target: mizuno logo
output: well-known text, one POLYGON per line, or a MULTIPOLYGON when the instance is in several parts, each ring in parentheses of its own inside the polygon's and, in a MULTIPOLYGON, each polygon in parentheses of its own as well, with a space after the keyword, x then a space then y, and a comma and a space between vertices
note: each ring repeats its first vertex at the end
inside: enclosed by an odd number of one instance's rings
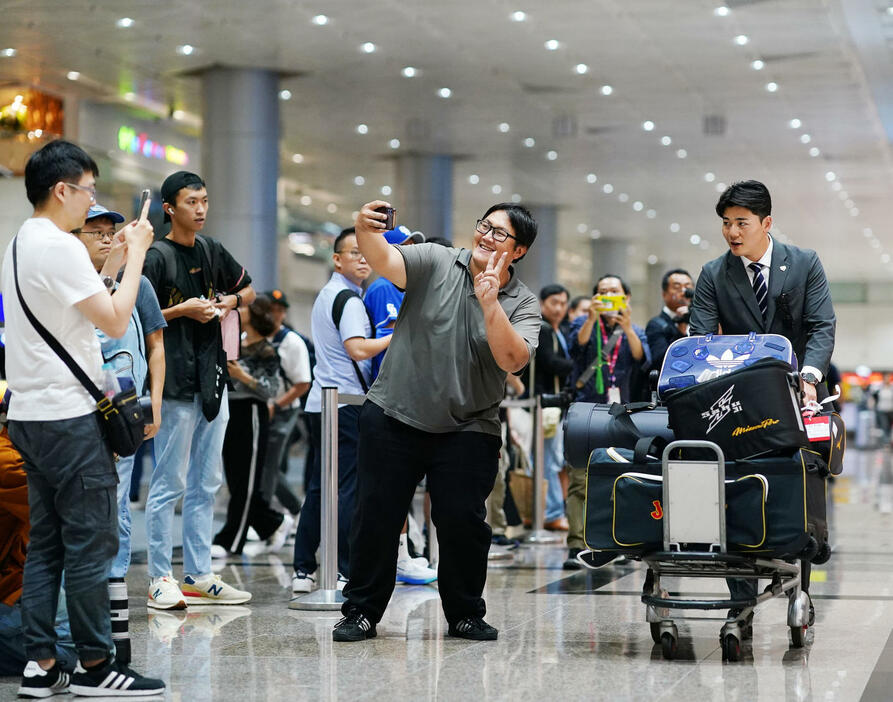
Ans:
POLYGON ((781 422, 779 420, 768 418, 757 424, 744 427, 737 427, 732 431, 732 436, 739 436, 755 430, 764 429, 779 423, 781 422))
POLYGON ((712 404, 709 410, 701 414, 702 419, 709 419, 709 425, 705 433, 708 434, 729 414, 733 412, 738 414, 742 409, 740 402, 733 401, 732 394, 735 386, 732 385, 712 404))

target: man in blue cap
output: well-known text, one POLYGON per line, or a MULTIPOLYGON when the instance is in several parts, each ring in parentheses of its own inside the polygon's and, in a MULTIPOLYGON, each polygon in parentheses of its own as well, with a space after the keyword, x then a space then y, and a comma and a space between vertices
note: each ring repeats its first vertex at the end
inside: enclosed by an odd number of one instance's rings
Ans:
MULTIPOLYGON (((152 421, 146 424, 145 434, 147 440, 157 433, 161 420, 161 403, 165 372, 163 330, 167 326, 150 282, 142 275, 135 305, 125 334, 120 338, 112 338, 97 329, 104 358, 111 358, 119 352, 126 352, 132 365, 129 371, 138 393, 142 395, 148 387, 152 401, 152 421)), ((109 586, 112 622, 112 638, 116 647, 116 658, 127 665, 131 658, 128 615, 128 595, 125 577, 129 567, 131 551, 131 515, 129 499, 130 485, 136 456, 120 457, 116 464, 119 481, 117 488, 119 547, 109 574, 109 586)), ((116 234, 116 225, 125 222, 124 216, 95 202, 89 209, 84 226, 74 232, 87 249, 91 262, 109 291, 114 292, 119 271, 124 263, 126 247, 122 237, 116 234)), ((116 372, 127 364, 115 363, 116 372)))

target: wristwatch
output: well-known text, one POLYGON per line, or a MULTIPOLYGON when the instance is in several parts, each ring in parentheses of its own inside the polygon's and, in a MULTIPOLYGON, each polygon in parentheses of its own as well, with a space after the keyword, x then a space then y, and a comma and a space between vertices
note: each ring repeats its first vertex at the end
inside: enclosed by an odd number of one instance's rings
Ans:
POLYGON ((110 276, 106 275, 101 278, 102 282, 109 291, 113 290, 115 286, 115 280, 110 276))
POLYGON ((812 373, 807 371, 802 371, 804 372, 800 372, 800 376, 803 381, 804 382, 812 385, 816 385, 820 380, 812 373))

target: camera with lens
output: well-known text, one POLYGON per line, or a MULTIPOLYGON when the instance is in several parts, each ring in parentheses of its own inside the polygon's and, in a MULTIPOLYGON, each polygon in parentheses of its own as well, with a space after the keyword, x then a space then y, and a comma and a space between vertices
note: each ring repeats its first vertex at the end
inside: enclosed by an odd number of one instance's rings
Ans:
POLYGON ((688 287, 683 290, 683 296, 687 299, 692 299, 694 295, 694 289, 688 287))

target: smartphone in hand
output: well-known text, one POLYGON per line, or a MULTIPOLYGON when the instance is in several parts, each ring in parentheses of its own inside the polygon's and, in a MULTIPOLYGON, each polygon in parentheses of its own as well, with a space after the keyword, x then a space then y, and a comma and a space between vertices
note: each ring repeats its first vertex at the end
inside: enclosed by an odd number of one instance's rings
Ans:
MULTIPOLYGON (((143 212, 147 202, 149 201, 151 193, 150 189, 144 189, 141 194, 139 205, 137 211, 137 218, 143 218, 143 212)), ((148 212, 145 213, 148 214, 148 212)))

